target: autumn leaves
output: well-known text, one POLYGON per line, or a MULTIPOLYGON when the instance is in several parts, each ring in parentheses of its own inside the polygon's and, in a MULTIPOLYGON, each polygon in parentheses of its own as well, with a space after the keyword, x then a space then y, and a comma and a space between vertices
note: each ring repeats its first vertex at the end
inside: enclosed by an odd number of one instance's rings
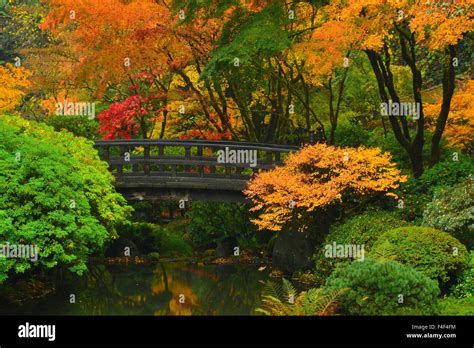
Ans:
POLYGON ((296 223, 298 228, 302 230, 307 228, 312 215, 334 205, 354 203, 355 199, 361 201, 376 196, 396 196, 391 192, 397 188, 399 183, 406 181, 406 177, 402 175, 391 160, 391 156, 377 148, 341 148, 319 144, 304 147, 300 152, 289 155, 283 167, 278 167, 271 171, 259 174, 251 180, 245 193, 254 203, 253 211, 261 211, 258 219, 254 220, 259 229, 264 230, 280 231, 287 223, 296 223))

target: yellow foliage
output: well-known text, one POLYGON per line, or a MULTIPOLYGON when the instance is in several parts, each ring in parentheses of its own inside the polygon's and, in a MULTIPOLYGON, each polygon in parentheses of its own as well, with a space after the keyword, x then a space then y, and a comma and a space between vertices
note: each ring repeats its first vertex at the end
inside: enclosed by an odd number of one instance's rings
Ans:
POLYGON ((260 230, 268 230, 279 231, 288 222, 297 219, 303 223, 308 215, 317 210, 334 204, 341 203, 349 198, 361 198, 372 195, 381 194, 388 196, 393 196, 390 191, 398 187, 399 183, 406 181, 406 177, 401 175, 399 171, 391 161, 391 156, 387 153, 382 153, 379 148, 340 148, 323 144, 318 144, 305 147, 298 152, 289 155, 284 166, 275 168, 271 171, 260 173, 251 180, 245 193, 255 204, 251 211, 261 211, 259 218, 253 221, 260 230))
POLYGON ((332 21, 326 23, 314 30, 308 40, 294 45, 293 50, 294 59, 297 64, 299 60, 304 60, 306 65, 306 81, 313 86, 319 86, 328 79, 332 75, 335 68, 344 66, 344 59, 351 47, 354 39, 350 32, 351 27, 342 22, 336 22, 332 21))
POLYGON ((384 0, 336 0, 326 7, 327 12, 333 21, 344 22, 352 27, 347 35, 352 37, 354 43, 361 49, 367 49, 378 51, 383 47, 384 42, 395 34, 398 35, 396 28, 402 28, 404 23, 408 24, 410 29, 415 35, 417 42, 432 50, 438 50, 458 43, 465 33, 474 30, 474 23, 472 7, 472 0, 442 1, 438 0, 430 1, 384 0))
POLYGON ((410 8, 410 13, 413 17, 410 23, 410 29, 418 34, 417 38, 418 42, 425 42, 429 49, 441 49, 450 45, 456 45, 465 32, 474 31, 474 25, 472 0, 459 0, 455 1, 419 1, 416 5, 410 8))
MULTIPOLYGON (((466 149, 474 143, 474 80, 469 80, 456 92, 452 99, 450 111, 443 135, 447 140, 450 146, 461 149, 466 149)), ((436 120, 439 114, 441 107, 441 98, 438 103, 432 104, 428 104, 423 108, 426 116, 426 123, 429 130, 434 131, 436 124, 436 120)))
POLYGON ((5 66, 0 66, 0 112, 10 111, 20 104, 21 100, 25 93, 26 88, 30 87, 30 83, 28 79, 30 72, 22 67, 18 67, 8 64, 5 66))

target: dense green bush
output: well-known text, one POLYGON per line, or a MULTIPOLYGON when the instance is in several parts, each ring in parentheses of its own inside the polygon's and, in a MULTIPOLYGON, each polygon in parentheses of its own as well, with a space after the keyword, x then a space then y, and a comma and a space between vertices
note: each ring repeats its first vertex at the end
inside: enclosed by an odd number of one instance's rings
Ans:
POLYGON ((439 291, 437 283, 410 267, 393 261, 383 262, 378 262, 372 259, 367 259, 361 262, 354 262, 350 264, 336 269, 328 279, 324 291, 329 292, 344 289, 348 290, 341 295, 341 304, 339 312, 343 314, 360 315, 405 315, 409 314, 432 315, 437 312, 437 298, 439 291))
POLYGON ((180 236, 175 234, 171 231, 165 228, 160 235, 159 242, 159 249, 160 255, 170 257, 181 257, 188 256, 192 255, 192 248, 191 244, 180 236))
POLYGON ((169 257, 180 257, 192 255, 192 248, 189 242, 185 238, 183 233, 179 233, 167 227, 143 222, 134 222, 134 223, 124 226, 121 231, 121 237, 132 241, 138 248, 141 253, 148 254, 158 251, 160 256, 169 257))
POLYGON ((132 241, 138 248, 141 253, 146 254, 155 251, 159 251, 159 236, 162 230, 161 226, 150 223, 142 222, 132 222, 134 223, 126 224, 120 228, 120 237, 132 241))
POLYGON ((44 119, 45 123, 51 126, 57 131, 66 130, 74 134, 74 135, 84 137, 89 139, 93 139, 98 135, 96 135, 99 124, 97 120, 91 120, 86 116, 62 116, 50 116, 44 119))
POLYGON ((33 267, 52 268, 61 265, 67 266, 70 271, 80 274, 86 270, 87 257, 101 248, 108 239, 116 235, 116 226, 124 221, 131 211, 123 197, 115 192, 112 175, 107 171, 107 164, 100 160, 91 142, 83 138, 74 137, 71 133, 65 132, 58 133, 46 125, 34 122, 29 122, 16 117, 2 116, 0 120, 0 206, 0 239, 3 243, 27 245, 37 245, 39 249, 39 258, 36 263, 24 258, 0 258, 0 281, 5 280, 9 272, 22 273, 33 267))
POLYGON ((467 269, 459 275, 457 279, 457 283, 452 287, 451 292, 451 296, 458 298, 469 298, 474 299, 474 251, 470 250, 469 265, 467 269))
POLYGON ((474 297, 462 298, 447 297, 440 300, 440 310, 439 314, 446 316, 474 316, 474 297))
POLYGON ((463 181, 474 172, 474 162, 468 157, 460 156, 458 161, 449 160, 444 162, 440 162, 431 168, 427 169, 418 179, 411 178, 400 186, 399 195, 404 200, 404 207, 400 211, 402 217, 410 221, 421 222, 424 210, 427 204, 433 199, 433 195, 437 190, 455 185, 463 181))
POLYGON ((221 203, 196 201, 191 203, 191 207, 186 216, 189 220, 188 230, 190 234, 193 244, 198 247, 211 247, 218 243, 227 237, 234 237, 240 242, 244 243, 256 238, 256 229, 251 223, 248 208, 245 204, 229 203, 221 203))
POLYGON ((474 163, 468 156, 460 156, 458 161, 449 160, 447 161, 441 162, 428 169, 417 179, 410 179, 405 185, 405 189, 415 191, 415 193, 429 194, 433 194, 436 189, 440 187, 445 187, 452 186, 459 183, 471 175, 474 171, 474 163))
POLYGON ((375 258, 382 260, 394 260, 411 266, 432 279, 437 280, 443 285, 455 279, 457 275, 467 268, 468 257, 466 247, 456 239, 447 233, 432 228, 424 227, 402 227, 385 232, 374 244, 369 256, 375 258))
POLYGON ((383 128, 377 128, 372 131, 366 141, 366 145, 370 147, 379 147, 383 150, 391 153, 393 160, 399 164, 404 168, 410 169, 410 163, 409 158, 406 152, 397 140, 391 131, 390 128, 389 122, 386 122, 387 132, 385 135, 383 128))
POLYGON ((334 140, 334 145, 341 146, 358 147, 362 145, 366 145, 370 132, 364 128, 360 125, 356 124, 351 124, 347 122, 339 125, 336 129, 334 140))
POLYGON ((364 250, 366 254, 377 239, 377 238, 389 229, 404 226, 406 222, 401 220, 395 213, 386 211, 377 210, 373 211, 368 211, 361 215, 355 216, 344 222, 331 226, 330 231, 324 242, 319 248, 314 256, 315 264, 315 279, 318 284, 323 284, 326 278, 329 276, 336 266, 350 262, 352 260, 345 258, 331 258, 325 257, 325 246, 335 242, 338 244, 349 244, 364 245, 364 250))
POLYGON ((447 189, 440 189, 436 191, 432 202, 429 202, 423 214, 423 224, 427 226, 433 227, 447 232, 455 237, 465 244, 470 248, 474 248, 474 179, 471 175, 470 177, 458 184, 447 189))

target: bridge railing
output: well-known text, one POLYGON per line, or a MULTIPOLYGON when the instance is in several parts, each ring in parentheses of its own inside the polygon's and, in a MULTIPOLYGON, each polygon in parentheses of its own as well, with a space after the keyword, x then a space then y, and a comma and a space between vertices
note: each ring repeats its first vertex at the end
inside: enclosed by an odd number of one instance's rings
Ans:
POLYGON ((99 152, 100 157, 109 164, 111 172, 117 177, 138 176, 194 177, 229 178, 247 180, 253 173, 263 170, 267 170, 282 164, 287 153, 298 150, 297 146, 276 145, 268 144, 227 141, 185 140, 169 140, 147 139, 145 140, 104 140, 96 141, 95 145, 99 152))

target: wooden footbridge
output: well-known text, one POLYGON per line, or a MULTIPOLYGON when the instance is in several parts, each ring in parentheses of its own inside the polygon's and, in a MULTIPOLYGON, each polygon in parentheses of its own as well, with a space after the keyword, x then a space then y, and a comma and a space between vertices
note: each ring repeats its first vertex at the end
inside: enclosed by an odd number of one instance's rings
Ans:
POLYGON ((99 152, 100 157, 109 164, 109 168, 116 179, 116 189, 128 199, 133 200, 154 200, 159 199, 182 200, 235 201, 245 200, 242 191, 253 174, 263 170, 269 170, 282 163, 283 159, 290 152, 295 151, 300 147, 294 146, 228 141, 188 140, 161 140, 155 139, 141 140, 104 140, 96 141, 95 145, 99 152))

